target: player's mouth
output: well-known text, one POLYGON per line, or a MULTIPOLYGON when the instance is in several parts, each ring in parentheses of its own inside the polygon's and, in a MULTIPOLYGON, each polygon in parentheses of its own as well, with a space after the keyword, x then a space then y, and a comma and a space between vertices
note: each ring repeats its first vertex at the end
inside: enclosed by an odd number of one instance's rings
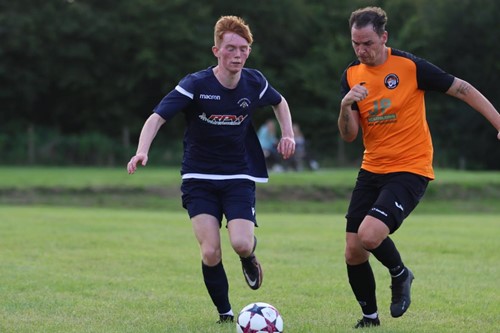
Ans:
POLYGON ((358 60, 362 63, 369 63, 371 62, 371 58, 367 56, 358 56, 358 60))

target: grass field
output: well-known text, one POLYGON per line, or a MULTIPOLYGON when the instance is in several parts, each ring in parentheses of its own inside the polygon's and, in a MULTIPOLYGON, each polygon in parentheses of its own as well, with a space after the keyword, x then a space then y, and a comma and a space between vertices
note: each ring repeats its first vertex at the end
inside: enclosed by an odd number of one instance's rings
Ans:
MULTIPOLYGON (((178 168, 164 168, 149 166, 144 168, 140 167, 134 176, 127 175, 125 163, 122 168, 76 167, 69 168, 65 167, 12 167, 0 166, 0 188, 9 188, 55 187, 62 188, 89 188, 112 187, 119 188, 157 186, 179 186, 180 174, 178 168)), ((354 168, 340 168, 336 169, 324 169, 314 172, 303 172, 271 173, 270 184, 281 186, 301 186, 310 185, 339 187, 346 186, 352 186, 358 170, 354 168)), ((468 186, 492 184, 500 185, 500 171, 480 171, 470 172, 455 170, 445 170, 437 169, 435 182, 441 184, 462 184, 468 186)))
MULTIPOLYGON (((125 168, 105 168, 75 167, 71 168, 15 167, 0 167, 0 205, 31 205, 36 204, 73 206, 164 209, 183 212, 180 206, 180 170, 173 168, 148 167, 140 168, 135 175, 127 175, 125 168)), ((357 172, 357 169, 324 169, 317 172, 283 173, 272 173, 268 184, 259 184, 257 188, 258 210, 262 212, 315 213, 344 214, 357 172)), ((427 213, 437 213, 474 214, 479 213, 500 214, 500 171, 469 172, 452 170, 436 170, 436 180, 430 183, 422 205, 417 208, 418 212, 427 213)))
MULTIPOLYGON (((178 196, 179 174, 175 169, 147 168, 130 177, 124 169, 78 168, 26 168, 0 167, 0 333, 78 333, 235 332, 234 325, 216 325, 217 315, 203 284, 198 248, 178 196)), ((500 321, 500 245, 498 239, 500 228, 500 173, 438 170, 424 201, 393 237, 406 263, 415 273, 412 306, 403 318, 393 319, 389 315, 390 280, 386 271, 378 262, 373 261, 382 327, 365 331, 386 332, 497 332, 500 321)), ((357 172, 352 168, 308 173, 272 174, 270 183, 262 186, 271 188, 271 192, 263 195, 258 202, 259 236, 258 254, 265 271, 264 285, 257 291, 250 290, 244 282, 239 261, 229 245, 223 228, 224 265, 228 273, 233 310, 237 311, 250 302, 263 301, 275 305, 283 314, 286 333, 356 332, 352 327, 361 314, 348 284, 343 257, 345 194, 349 192, 357 172), (288 195, 298 190, 301 200, 291 200, 288 195)))
MULTIPOLYGON (((18 333, 39 332, 105 332, 109 333, 196 332, 235 332, 234 325, 216 326, 216 314, 202 282, 198 249, 184 213, 150 210, 21 206, 14 207, 2 206, 0 213, 0 332, 18 333)), ((390 300, 389 277, 379 263, 373 264, 378 283, 378 295, 382 327, 373 331, 387 332, 497 332, 500 319, 499 269, 500 247, 497 239, 500 223, 498 216, 484 214, 477 218, 470 215, 450 215, 414 214, 394 237, 407 263, 414 271, 413 305, 401 319, 391 319, 388 308, 390 300)), ((344 223, 342 215, 306 214, 260 214, 260 221, 258 254, 265 271, 265 279, 261 290, 252 291, 245 285, 238 260, 231 250, 224 235, 224 262, 230 282, 230 294, 234 311, 253 301, 266 301, 278 307, 284 317, 286 332, 355 332, 351 327, 360 315, 348 285, 343 261, 344 223)))

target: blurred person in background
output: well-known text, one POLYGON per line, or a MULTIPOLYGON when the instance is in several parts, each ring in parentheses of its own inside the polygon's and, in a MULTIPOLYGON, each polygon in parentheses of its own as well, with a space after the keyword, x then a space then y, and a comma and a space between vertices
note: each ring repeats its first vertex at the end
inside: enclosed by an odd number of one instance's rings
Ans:
POLYGON ((315 171, 319 169, 319 163, 315 159, 311 158, 307 145, 307 141, 298 123, 294 123, 293 128, 295 139, 296 144, 295 153, 293 157, 287 161, 287 163, 293 171, 302 171, 306 169, 306 168, 310 170, 315 171))
POLYGON ((273 119, 268 119, 258 128, 257 135, 259 140, 265 157, 267 168, 270 170, 280 171, 277 169, 281 169, 280 160, 280 155, 277 149, 277 145, 279 141, 277 134, 275 120, 273 119))

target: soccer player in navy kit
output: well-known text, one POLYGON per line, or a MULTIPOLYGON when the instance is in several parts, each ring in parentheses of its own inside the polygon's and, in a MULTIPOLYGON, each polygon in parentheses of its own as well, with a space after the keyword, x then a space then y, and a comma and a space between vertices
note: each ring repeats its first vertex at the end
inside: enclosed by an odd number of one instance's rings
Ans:
POLYGON ((220 231, 223 215, 227 221, 227 228, 231 245, 240 258, 244 276, 249 287, 255 290, 261 286, 263 276, 261 266, 255 255, 256 240, 253 229, 256 225, 255 208, 255 182, 267 182, 268 176, 263 153, 251 121, 253 112, 259 108, 271 106, 279 123, 282 135, 277 148, 285 160, 294 154, 295 144, 290 111, 285 98, 273 88, 259 71, 243 67, 251 51, 253 39, 249 26, 240 18, 235 16, 223 16, 217 21, 214 31, 214 45, 211 50, 218 61, 216 66, 190 74, 183 78, 175 88, 163 98, 146 121, 141 132, 136 155, 132 157, 127 167, 129 174, 135 173, 138 165, 145 166, 148 160, 148 152, 153 140, 161 126, 179 113, 183 113, 187 123, 184 138, 184 153, 181 170, 182 182, 182 202, 190 217, 194 233, 199 243, 202 259, 202 273, 207 290, 219 314, 219 322, 232 322, 234 317, 228 297, 229 284, 222 262, 220 231))

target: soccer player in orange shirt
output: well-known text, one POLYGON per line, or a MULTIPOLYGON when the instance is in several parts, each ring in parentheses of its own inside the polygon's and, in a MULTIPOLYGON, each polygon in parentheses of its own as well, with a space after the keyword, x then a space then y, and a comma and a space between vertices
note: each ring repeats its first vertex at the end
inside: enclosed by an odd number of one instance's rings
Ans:
POLYGON ((410 291, 414 276, 411 270, 405 266, 395 245, 389 236, 399 228, 404 220, 416 206, 422 197, 430 180, 434 179, 432 164, 433 150, 430 132, 426 119, 424 91, 439 91, 455 97, 465 102, 485 117, 498 130, 497 137, 500 141, 500 115, 493 105, 471 84, 446 72, 425 60, 406 52, 387 47, 388 34, 386 30, 387 15, 383 9, 376 7, 368 7, 354 11, 349 20, 352 44, 357 59, 348 66, 341 78, 342 98, 338 122, 341 138, 349 143, 355 140, 361 127, 365 152, 347 213, 345 257, 349 282, 355 296, 361 307, 363 316, 354 327, 359 328, 380 325, 377 309, 374 277, 369 261, 370 253, 387 268, 392 278, 391 286, 392 294, 390 309, 392 317, 400 317, 406 312, 411 302, 410 291))

